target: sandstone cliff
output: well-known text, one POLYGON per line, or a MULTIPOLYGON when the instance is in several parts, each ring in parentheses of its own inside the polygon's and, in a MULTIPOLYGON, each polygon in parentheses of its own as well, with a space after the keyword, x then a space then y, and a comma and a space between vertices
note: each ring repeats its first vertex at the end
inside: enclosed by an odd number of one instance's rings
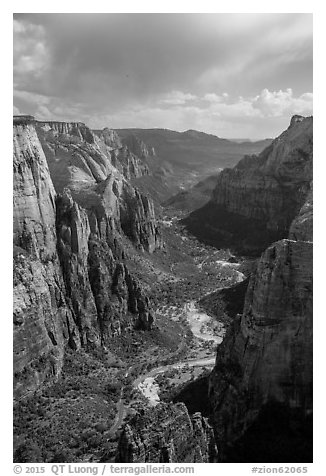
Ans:
POLYGON ((262 152, 258 155, 246 156, 232 169, 225 169, 219 174, 211 202, 203 208, 193 213, 186 221, 191 231, 219 245, 231 245, 245 252, 260 252, 273 241, 286 237, 291 223, 305 202, 310 189, 310 185, 312 178, 312 142, 313 122, 312 117, 293 116, 289 128, 278 137, 262 152))
POLYGON ((116 134, 106 129, 100 138, 83 124, 37 123, 37 130, 49 167, 53 183, 57 193, 61 193, 66 187, 70 189, 73 199, 92 214, 92 222, 100 235, 105 239, 109 239, 108 235, 120 235, 122 231, 138 246, 150 252, 154 251, 156 247, 162 246, 162 242, 156 222, 154 208, 150 199, 131 186, 126 177, 131 177, 138 168, 129 161, 127 148, 117 149, 112 149, 113 139, 119 144, 116 134), (110 148, 106 145, 108 135, 110 139, 110 148))
POLYGON ((143 159, 148 159, 156 156, 156 152, 154 147, 149 146, 136 135, 131 133, 131 134, 124 137, 123 139, 123 143, 135 154, 139 157, 143 159))
POLYGON ((56 377, 60 372, 66 345, 72 348, 108 345, 111 336, 132 327, 150 329, 154 320, 149 301, 142 289, 141 285, 130 273, 124 259, 132 250, 132 246, 151 252, 162 243, 151 201, 132 187, 110 161, 110 156, 105 154, 102 149, 103 145, 85 125, 78 123, 37 123, 31 118, 15 118, 14 123, 14 349, 15 397, 19 398, 34 390, 45 381, 56 377))
POLYGON ((142 463, 146 462, 161 463, 206 463, 216 461, 217 453, 212 429, 205 418, 199 413, 190 416, 185 405, 181 403, 175 404, 162 404, 143 415, 135 416, 124 428, 119 441, 116 462, 129 463, 142 463))
POLYGON ((56 222, 55 193, 49 173, 45 157, 36 134, 33 123, 29 121, 19 122, 17 118, 14 130, 14 164, 14 189, 13 193, 14 207, 14 288, 13 300, 14 322, 14 392, 17 397, 34 390, 45 380, 59 374, 62 365, 64 348, 68 343, 77 347, 81 344, 73 315, 65 296, 65 289, 56 248, 56 222))
POLYGON ((217 353, 216 364, 210 378, 209 395, 213 410, 214 429, 221 461, 238 462, 285 462, 307 462, 312 460, 312 291, 312 262, 313 255, 312 232, 312 119, 294 116, 288 129, 267 149, 257 157, 246 157, 233 169, 222 172, 214 196, 215 201, 223 207, 231 216, 253 221, 252 228, 258 220, 272 233, 264 235, 266 240, 279 233, 284 239, 271 244, 262 255, 248 285, 243 312, 234 321, 217 353))
POLYGON ((313 342, 312 277, 312 204, 310 199, 291 226, 290 237, 296 236, 300 240, 284 239, 273 244, 264 252, 258 263, 257 270, 251 279, 247 291, 243 313, 233 323, 217 353, 216 364, 210 379, 210 399, 213 407, 214 429, 222 461, 286 461, 290 462, 311 461, 312 455, 312 346, 313 342))
POLYGON ((295 240, 309 241, 313 241, 313 201, 312 184, 311 189, 307 197, 305 202, 300 211, 291 224, 289 234, 289 238, 295 240))
POLYGON ((142 147, 133 147, 133 144, 125 143, 113 129, 105 128, 100 131, 94 131, 101 141, 107 146, 106 155, 110 155, 112 164, 124 175, 127 180, 134 178, 139 178, 143 176, 147 176, 149 174, 149 170, 148 166, 144 160, 147 158, 149 153, 144 143, 142 147))

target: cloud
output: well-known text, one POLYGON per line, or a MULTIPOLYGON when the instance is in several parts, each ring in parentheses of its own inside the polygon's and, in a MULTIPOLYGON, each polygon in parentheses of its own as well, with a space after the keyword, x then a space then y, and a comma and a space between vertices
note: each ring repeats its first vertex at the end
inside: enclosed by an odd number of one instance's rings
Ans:
MULTIPOLYGON (((227 93, 219 96, 212 93, 178 104, 174 103, 169 105, 163 104, 161 100, 157 102, 155 106, 147 107, 143 103, 132 108, 122 109, 116 113, 99 115, 91 119, 90 126, 96 128, 107 126, 115 128, 141 127, 146 128, 150 127, 167 128, 178 130, 195 129, 204 131, 224 137, 235 137, 240 135, 237 131, 243 132, 240 136, 258 139, 277 135, 288 126, 291 116, 295 114, 303 114, 308 115, 312 114, 312 93, 305 93, 296 98, 292 90, 278 91, 271 91, 265 89, 255 96, 231 98, 227 93)), ((183 92, 179 91, 178 97, 183 97, 183 92)))
POLYGON ((264 117, 278 117, 284 115, 295 114, 304 114, 302 115, 312 114, 313 100, 313 93, 305 93, 296 98, 293 95, 291 87, 284 91, 281 90, 272 92, 265 88, 254 100, 252 104, 254 108, 259 110, 264 117))
POLYGON ((161 104, 174 105, 182 105, 189 101, 198 99, 195 95, 188 93, 184 93, 181 91, 173 91, 167 94, 166 94, 164 98, 160 101, 161 104))
POLYGON ((14 61, 15 107, 32 114, 52 115, 59 120, 81 120, 91 124, 110 119, 117 126, 127 124, 137 127, 140 120, 142 127, 195 128, 214 130, 214 121, 227 130, 232 130, 238 135, 242 135, 246 121, 250 120, 255 134, 264 131, 257 118, 271 118, 284 117, 294 109, 300 113, 309 109, 312 80, 312 14, 83 14, 16 14, 14 20, 14 61), (287 92, 290 86, 293 93, 287 92), (239 132, 234 131, 235 124, 239 132))
POLYGON ((221 95, 213 93, 207 93, 201 96, 197 96, 180 91, 172 91, 149 105, 144 102, 138 102, 110 113, 102 112, 95 115, 89 114, 87 106, 83 103, 76 103, 56 97, 51 97, 19 90, 15 92, 15 100, 19 102, 20 110, 25 110, 43 120, 81 121, 94 128, 102 128, 106 126, 116 128, 141 127, 145 128, 162 127, 181 131, 188 129, 198 129, 224 137, 232 137, 239 136, 257 138, 274 136, 287 126, 291 116, 295 114, 312 115, 313 97, 312 93, 307 92, 295 97, 292 89, 272 91, 265 88, 259 93, 254 96, 242 97, 244 96, 232 97, 226 92, 221 95))
POLYGON ((223 93, 222 95, 218 95, 214 93, 206 93, 203 97, 203 99, 209 102, 214 103, 219 103, 226 100, 229 96, 227 93, 223 93))
POLYGON ((43 27, 39 25, 35 25, 14 20, 13 24, 14 30, 14 62, 13 66, 14 70, 14 74, 16 81, 23 80, 24 75, 29 75, 32 77, 37 78, 41 77, 49 66, 49 52, 45 42, 45 32, 43 27))

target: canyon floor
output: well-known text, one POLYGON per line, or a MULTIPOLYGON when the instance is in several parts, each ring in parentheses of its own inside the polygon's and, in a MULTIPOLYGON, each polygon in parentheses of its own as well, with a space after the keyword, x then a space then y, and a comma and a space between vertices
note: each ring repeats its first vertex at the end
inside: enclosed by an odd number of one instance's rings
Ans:
MULTIPOLYGON (((191 382, 208 374, 214 365, 217 347, 222 341, 229 321, 227 312, 222 311, 217 319, 209 306, 211 293, 217 294, 245 280, 249 268, 247 259, 239 256, 235 257, 228 249, 218 249, 204 245, 186 231, 179 221, 183 216, 167 208, 161 218, 161 226, 166 245, 164 249, 144 258, 144 254, 133 254, 128 265, 139 274, 146 287, 155 311, 156 320, 152 331, 129 331, 113 338, 110 347, 97 354, 81 351, 67 356, 62 375, 54 385, 45 388, 33 399, 20 402, 15 411, 15 434, 19 435, 15 445, 18 449, 17 460, 54 461, 113 461, 122 425, 134 414, 163 401, 172 401, 191 382)), ((221 303, 226 297, 221 296, 221 303)))

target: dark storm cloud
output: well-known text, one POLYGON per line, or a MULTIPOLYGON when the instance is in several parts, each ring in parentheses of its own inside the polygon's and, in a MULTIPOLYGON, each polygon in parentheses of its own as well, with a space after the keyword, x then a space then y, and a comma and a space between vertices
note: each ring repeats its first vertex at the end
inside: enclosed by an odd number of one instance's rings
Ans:
MULTIPOLYGON (((159 121, 160 113, 165 126, 168 120, 167 105, 171 106, 170 113, 171 119, 177 117, 182 122, 182 114, 190 120, 191 110, 174 111, 172 106, 197 106, 193 99, 198 97, 197 108, 206 92, 221 95, 226 92, 236 100, 237 96, 254 97, 266 88, 271 91, 285 90, 291 87, 297 97, 311 90, 312 72, 312 16, 305 14, 240 14, 234 15, 218 14, 15 14, 15 47, 14 78, 16 93, 16 104, 18 108, 33 108, 57 116, 74 113, 93 121, 105 114, 109 119, 125 121, 129 110, 132 116, 137 108, 140 112, 146 109, 154 121, 159 121), (183 95, 188 95, 188 99, 179 99, 183 95)), ((176 127, 176 123, 172 121, 170 127, 176 127)), ((151 126, 149 116, 147 127, 151 126)))

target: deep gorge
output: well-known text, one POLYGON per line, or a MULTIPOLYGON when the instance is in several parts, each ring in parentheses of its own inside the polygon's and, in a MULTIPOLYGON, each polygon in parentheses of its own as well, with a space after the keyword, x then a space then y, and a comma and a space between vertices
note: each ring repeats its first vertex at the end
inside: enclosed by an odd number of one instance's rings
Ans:
POLYGON ((203 207, 188 214, 170 206, 164 208, 156 195, 145 192, 157 186, 157 151, 134 134, 106 129, 94 132, 82 123, 39 122, 30 117, 14 117, 14 335, 15 459, 20 462, 83 461, 150 462, 306 462, 311 461, 312 369, 312 117, 293 116, 288 129, 257 155, 246 156, 233 168, 226 168, 218 175, 211 197, 203 207), (134 382, 163 366, 158 383, 161 403, 152 406, 134 382), (194 332, 185 307, 193 301, 198 307, 198 332, 194 332), (62 431, 71 415, 70 431, 62 431), (58 442, 58 434, 63 435, 64 449, 58 442), (26 435, 32 431, 35 436, 29 440, 26 435))

